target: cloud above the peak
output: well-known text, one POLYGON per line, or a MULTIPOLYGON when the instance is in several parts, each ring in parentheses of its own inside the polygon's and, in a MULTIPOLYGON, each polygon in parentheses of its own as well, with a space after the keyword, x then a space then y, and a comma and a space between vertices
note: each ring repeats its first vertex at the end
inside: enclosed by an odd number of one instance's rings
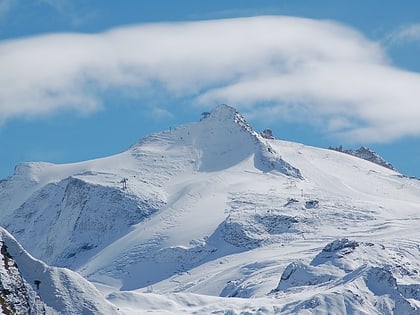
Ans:
MULTIPOLYGON (((420 74, 396 68, 389 63, 385 52, 378 43, 369 40, 352 28, 333 22, 290 17, 257 17, 188 22, 148 24, 123 27, 96 34, 60 33, 0 42, 0 122, 14 117, 37 116, 68 109, 86 113, 98 110, 108 90, 135 91, 138 98, 164 94, 175 99, 191 99, 191 103, 207 107, 222 103, 228 103, 254 117, 264 119, 268 117, 274 121, 308 121, 319 128, 352 140, 389 141, 400 137, 420 135, 420 107, 418 103, 420 96, 420 74)), ((165 114, 168 108, 158 111, 165 114)))
POLYGON ((420 25, 418 22, 417 24, 413 24, 405 26, 390 34, 389 38, 386 40, 393 42, 420 42, 420 25))

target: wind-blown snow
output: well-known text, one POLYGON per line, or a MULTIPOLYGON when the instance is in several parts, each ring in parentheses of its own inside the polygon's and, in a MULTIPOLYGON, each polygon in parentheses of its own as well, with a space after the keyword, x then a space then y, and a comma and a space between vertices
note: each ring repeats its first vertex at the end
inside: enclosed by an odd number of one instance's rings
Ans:
POLYGON ((64 165, 33 163, 18 165, 14 176, 0 182, 0 221, 32 254, 50 264, 69 267, 91 281, 125 314, 151 313, 162 314, 207 314, 212 312, 226 314, 304 314, 309 313, 330 314, 418 314, 420 309, 419 290, 420 233, 417 228, 420 218, 420 181, 405 177, 395 171, 356 157, 338 152, 274 139, 266 139, 256 132, 235 109, 226 105, 220 105, 198 122, 148 136, 120 154, 102 159, 64 165))

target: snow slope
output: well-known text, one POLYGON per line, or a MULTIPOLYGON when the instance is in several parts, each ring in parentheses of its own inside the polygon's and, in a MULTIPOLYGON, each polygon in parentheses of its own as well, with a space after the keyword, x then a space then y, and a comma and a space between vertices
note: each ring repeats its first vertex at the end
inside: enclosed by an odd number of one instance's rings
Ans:
POLYGON ((29 255, 17 241, 5 230, 0 227, 0 233, 2 264, 0 271, 0 283, 1 289, 0 296, 1 314, 117 314, 117 308, 108 303, 98 290, 90 283, 78 274, 72 271, 61 268, 51 267, 29 255))
POLYGON ((420 216, 420 181, 403 176, 397 172, 354 156, 275 139, 266 139, 256 132, 235 109, 226 105, 220 105, 201 121, 145 137, 124 152, 107 158, 66 165, 27 163, 17 166, 14 176, 0 182, 0 221, 34 256, 54 265, 69 267, 91 281, 125 314, 137 314, 145 311, 160 314, 206 314, 210 313, 233 314, 347 314, 418 314, 420 309, 419 294, 420 233, 418 227, 420 216))

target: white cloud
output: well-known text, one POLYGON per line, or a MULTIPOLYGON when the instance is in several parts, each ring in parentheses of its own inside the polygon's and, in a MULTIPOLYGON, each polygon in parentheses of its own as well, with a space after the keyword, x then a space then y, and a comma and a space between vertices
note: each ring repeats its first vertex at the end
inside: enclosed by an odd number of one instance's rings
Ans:
POLYGON ((387 39, 388 41, 393 42, 415 42, 420 41, 420 24, 410 24, 412 25, 405 26, 398 30, 392 33, 387 39))
POLYGON ((355 140, 387 141, 409 135, 420 136, 420 107, 416 104, 420 97, 420 74, 399 69, 390 65, 384 52, 378 44, 368 40, 355 30, 333 22, 287 17, 254 17, 246 18, 179 23, 164 23, 124 27, 97 34, 54 34, 12 41, 0 42, 0 119, 26 115, 38 115, 65 108, 89 112, 101 105, 101 94, 108 89, 137 89, 147 91, 164 92, 173 97, 190 97, 194 105, 213 106, 219 103, 228 103, 256 117, 269 113, 269 119, 306 121, 355 140))

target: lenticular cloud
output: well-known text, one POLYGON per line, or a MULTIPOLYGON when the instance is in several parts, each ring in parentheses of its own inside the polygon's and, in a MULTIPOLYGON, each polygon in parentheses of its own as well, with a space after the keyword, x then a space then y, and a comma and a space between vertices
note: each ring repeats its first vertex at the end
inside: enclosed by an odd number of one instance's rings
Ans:
POLYGON ((257 17, 178 23, 148 24, 118 28, 96 34, 61 33, 0 42, 0 80, 2 87, 0 91, 0 120, 4 121, 12 117, 41 115, 63 109, 91 112, 101 105, 104 92, 111 89, 139 89, 147 94, 164 92, 172 98, 190 98, 192 104, 213 105, 217 103, 230 103, 256 116, 270 112, 272 119, 281 120, 307 119, 345 137, 376 141, 387 141, 403 136, 420 134, 420 107, 415 103, 420 97, 420 74, 391 67, 382 48, 353 29, 334 22, 288 17, 266 17, 257 17))

